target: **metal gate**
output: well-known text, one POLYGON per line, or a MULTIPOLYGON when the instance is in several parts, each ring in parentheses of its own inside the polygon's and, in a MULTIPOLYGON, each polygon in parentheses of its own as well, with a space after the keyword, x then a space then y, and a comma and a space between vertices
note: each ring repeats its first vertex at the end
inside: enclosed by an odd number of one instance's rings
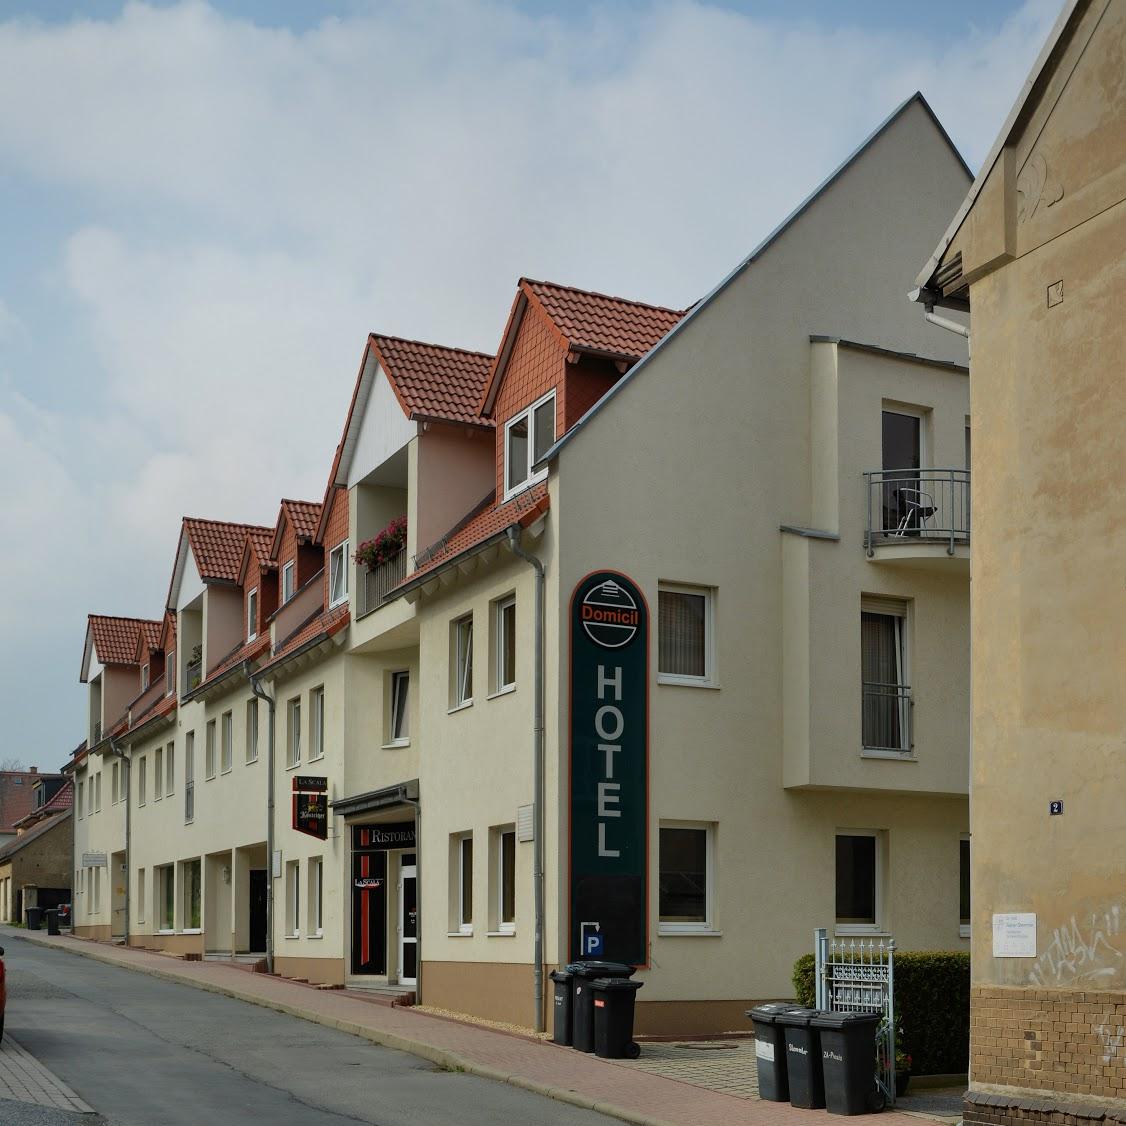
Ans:
POLYGON ((829 939, 826 927, 815 930, 815 970, 816 1008, 823 1011, 860 1012, 877 1012, 883 1017, 877 1030, 877 1057, 876 1078, 890 1106, 895 1103, 895 1080, 896 1026, 894 1002, 894 939, 829 939))

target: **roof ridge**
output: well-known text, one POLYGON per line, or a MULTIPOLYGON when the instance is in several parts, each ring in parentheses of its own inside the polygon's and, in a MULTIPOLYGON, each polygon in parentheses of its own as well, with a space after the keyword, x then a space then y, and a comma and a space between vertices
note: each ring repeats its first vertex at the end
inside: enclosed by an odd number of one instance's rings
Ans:
POLYGON ((494 358, 494 354, 464 348, 457 346, 448 345, 376 332, 372 332, 368 335, 377 340, 385 340, 431 348, 437 348, 442 350, 491 360, 494 358))
POLYGON ((551 286, 552 288, 585 295, 673 314, 682 315, 692 306, 681 309, 656 304, 634 298, 628 298, 593 290, 542 279, 534 279, 523 275, 519 282, 526 282, 531 285, 551 286))
POLYGON ((211 518, 191 516, 186 515, 182 518, 184 522, 191 521, 204 524, 220 525, 228 527, 245 529, 250 530, 262 530, 273 531, 273 527, 264 525, 252 524, 241 522, 222 520, 211 518))
POLYGON ((322 501, 315 501, 301 500, 283 497, 280 501, 281 504, 289 504, 306 505, 310 507, 319 507, 322 503, 322 501))
POLYGON ((163 625, 163 618, 158 619, 142 618, 125 615, 104 614, 89 612, 88 618, 96 618, 108 620, 127 621, 149 624, 163 625))

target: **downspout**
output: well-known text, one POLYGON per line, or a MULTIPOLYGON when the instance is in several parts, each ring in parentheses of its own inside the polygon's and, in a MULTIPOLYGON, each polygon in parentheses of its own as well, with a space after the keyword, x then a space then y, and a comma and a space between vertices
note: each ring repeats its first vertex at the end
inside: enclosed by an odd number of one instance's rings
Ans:
POLYGON ((415 1004, 423 1004, 423 996, 421 988, 422 970, 422 937, 421 933, 423 914, 421 907, 422 871, 421 864, 421 801, 403 797, 403 803, 413 807, 415 814, 415 828, 416 836, 415 857, 416 879, 416 964, 415 991, 415 1004))
POLYGON ((939 327, 962 336, 967 340, 968 352, 971 336, 969 328, 953 320, 934 313, 932 303, 927 303, 925 307, 925 320, 939 327))
MULTIPOLYGON (((119 747, 111 735, 109 741, 111 753, 122 761, 126 795, 125 828, 125 896, 124 919, 124 946, 129 947, 130 926, 131 870, 130 840, 131 834, 131 813, 132 797, 130 759, 119 747)), ((112 906, 110 929, 112 939, 112 906)))
POLYGON ((545 578, 543 562, 536 556, 526 551, 520 543, 520 528, 510 527, 507 532, 510 547, 514 554, 528 563, 535 570, 535 644, 533 755, 533 874, 534 912, 534 958, 533 977, 535 996, 535 1032, 545 1032, 544 997, 544 897, 543 846, 543 789, 545 728, 544 611, 544 594, 545 578))
POLYGON ((267 840, 266 951, 267 973, 274 974, 274 835, 275 791, 275 699, 263 690, 259 681, 250 671, 249 662, 245 662, 243 669, 251 689, 257 698, 266 702, 268 706, 267 767, 268 780, 267 815, 267 840))

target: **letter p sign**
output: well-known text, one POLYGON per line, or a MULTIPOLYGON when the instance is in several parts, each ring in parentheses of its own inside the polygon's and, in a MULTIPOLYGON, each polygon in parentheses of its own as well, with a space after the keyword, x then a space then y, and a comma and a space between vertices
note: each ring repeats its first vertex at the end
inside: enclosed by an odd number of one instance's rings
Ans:
POLYGON ((604 951, 604 941, 600 931, 600 924, 596 922, 585 922, 580 924, 581 934, 581 949, 583 958, 601 957, 604 951))

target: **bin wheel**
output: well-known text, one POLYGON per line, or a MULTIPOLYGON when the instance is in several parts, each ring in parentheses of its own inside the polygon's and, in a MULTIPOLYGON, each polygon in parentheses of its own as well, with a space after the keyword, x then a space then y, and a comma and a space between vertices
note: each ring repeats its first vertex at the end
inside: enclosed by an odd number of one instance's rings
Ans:
POLYGON ((626 1058, 631 1059, 638 1059, 641 1054, 641 1050, 640 1045, 635 1042, 631 1042, 626 1049, 626 1058))
POLYGON ((887 1107, 887 1097, 881 1086, 877 1083, 870 1094, 869 1099, 869 1106, 872 1113, 882 1112, 887 1107))

